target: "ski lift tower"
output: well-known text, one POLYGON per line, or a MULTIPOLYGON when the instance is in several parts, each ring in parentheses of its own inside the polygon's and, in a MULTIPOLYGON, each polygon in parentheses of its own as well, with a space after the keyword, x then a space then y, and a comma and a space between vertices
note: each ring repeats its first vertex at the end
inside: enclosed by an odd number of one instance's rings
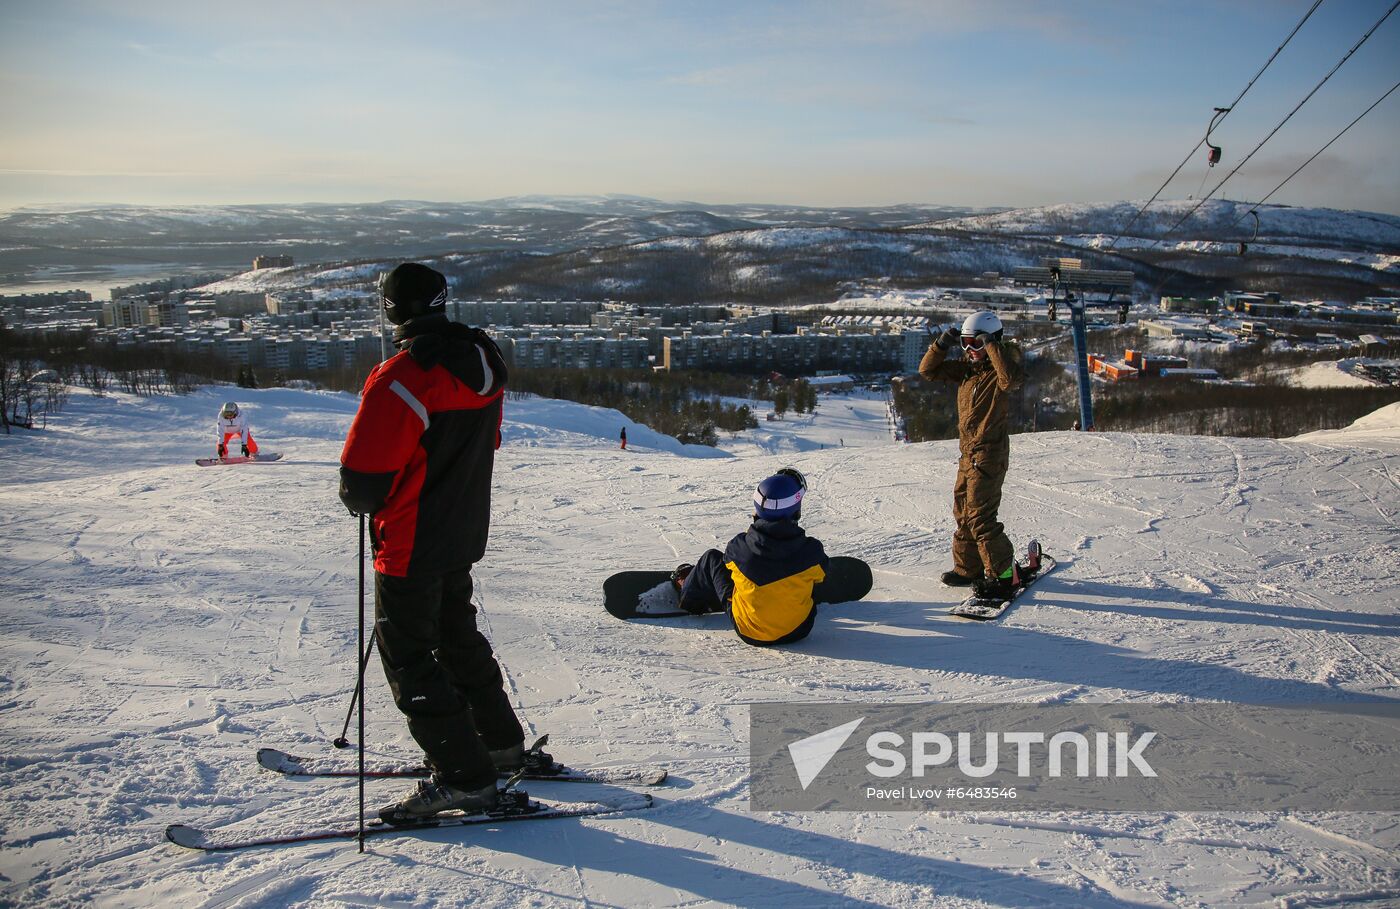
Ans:
POLYGON ((1043 259, 1041 267, 1017 267, 1012 274, 1015 285, 1050 289, 1049 316, 1054 319, 1057 302, 1063 302, 1070 310, 1072 335, 1077 366, 1076 371, 1079 393, 1080 425, 1081 431, 1091 431, 1094 426, 1090 380, 1087 359, 1087 333, 1085 311, 1088 306, 1113 306, 1126 307, 1126 302, 1114 303, 1112 298, 1117 292, 1130 296, 1134 280, 1134 272, 1084 269, 1080 259, 1060 258, 1043 259), (1107 300, 1090 303, 1083 298, 1084 293, 1108 293, 1107 300))

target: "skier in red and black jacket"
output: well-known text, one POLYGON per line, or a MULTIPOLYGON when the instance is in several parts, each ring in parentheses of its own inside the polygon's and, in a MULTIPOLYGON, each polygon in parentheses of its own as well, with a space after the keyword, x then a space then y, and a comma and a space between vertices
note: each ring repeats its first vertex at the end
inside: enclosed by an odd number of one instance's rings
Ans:
POLYGON ((393 340, 401 352, 376 367, 369 375, 341 456, 340 498, 353 514, 369 515, 375 559, 375 631, 384 668, 396 702, 434 773, 413 794, 379 812, 387 822, 424 817, 449 809, 486 811, 497 806, 497 771, 518 769, 525 757, 522 728, 505 693, 501 673, 490 644, 476 627, 471 568, 484 554, 488 535, 494 454, 499 445, 507 369, 497 345, 484 332, 447 319, 448 285, 443 274, 419 263, 403 263, 381 278, 380 292, 385 315, 396 327, 393 340))

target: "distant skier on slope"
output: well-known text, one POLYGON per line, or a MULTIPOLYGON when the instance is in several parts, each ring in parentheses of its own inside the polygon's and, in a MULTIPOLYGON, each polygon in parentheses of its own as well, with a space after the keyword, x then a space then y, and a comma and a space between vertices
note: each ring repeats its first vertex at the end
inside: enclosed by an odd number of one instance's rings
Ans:
POLYGON ((969 316, 959 330, 946 329, 929 347, 918 369, 922 378, 958 383, 957 398, 960 458, 955 484, 953 512, 956 524, 952 549, 953 568, 941 576, 944 583, 955 586, 973 585, 978 597, 1009 599, 1020 582, 1012 544, 998 519, 1003 483, 1009 467, 1009 393, 1023 384, 1023 356, 1018 346, 1003 339, 1003 325, 996 315, 988 310, 969 316), (947 360, 950 349, 960 343, 966 359, 947 360))
POLYGON ((830 563, 820 541, 807 536, 798 523, 807 484, 801 473, 790 467, 761 481, 754 495, 753 521, 746 532, 734 536, 723 553, 711 548, 692 566, 684 563, 673 572, 672 580, 679 589, 679 607, 693 614, 728 611, 738 636, 748 644, 765 647, 804 639, 813 628, 816 612, 812 588, 824 580, 830 563))
POLYGON ((240 439, 241 453, 244 457, 258 454, 258 445, 254 439, 249 425, 236 402, 228 401, 223 405, 216 423, 216 434, 217 456, 221 459, 227 458, 228 442, 236 436, 240 439))
POLYGON ((497 772, 518 769, 525 759, 524 733, 504 690, 503 677, 490 644, 477 628, 471 568, 483 555, 487 544, 494 451, 499 447, 507 368, 495 343, 484 332, 449 320, 446 314, 447 282, 441 273, 418 263, 402 263, 385 276, 379 288, 385 315, 397 327, 393 341, 402 351, 371 371, 341 456, 340 498, 353 514, 368 514, 375 553, 375 629, 383 666, 395 699, 433 774, 412 793, 379 813, 388 822, 423 818, 445 810, 488 811, 498 806, 497 772))
POLYGON ((621 429, 620 436, 620 446, 621 450, 626 450, 627 446, 627 434, 625 426, 621 429))

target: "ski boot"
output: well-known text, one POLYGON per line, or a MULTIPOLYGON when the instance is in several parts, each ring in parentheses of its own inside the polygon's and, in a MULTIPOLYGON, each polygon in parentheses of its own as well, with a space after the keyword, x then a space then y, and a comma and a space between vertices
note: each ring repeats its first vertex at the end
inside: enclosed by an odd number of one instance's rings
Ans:
POLYGON ((1014 560, 1011 567, 1005 574, 996 577, 988 576, 974 580, 972 584, 974 592, 978 598, 988 600, 1010 600, 1023 584, 1019 566, 1014 560))
POLYGON ((543 748, 548 742, 548 735, 540 737, 528 750, 524 746, 523 741, 513 746, 490 751, 490 756, 499 774, 511 775, 522 772, 529 775, 547 775, 562 772, 563 766, 555 761, 543 748))
POLYGON ((502 809, 507 795, 513 797, 525 793, 505 792, 498 790, 495 782, 478 788, 464 789, 433 776, 418 783, 414 791, 398 802, 380 809, 379 816, 384 823, 391 824, 411 823, 431 817, 444 811, 457 810, 469 814, 494 813, 502 809))

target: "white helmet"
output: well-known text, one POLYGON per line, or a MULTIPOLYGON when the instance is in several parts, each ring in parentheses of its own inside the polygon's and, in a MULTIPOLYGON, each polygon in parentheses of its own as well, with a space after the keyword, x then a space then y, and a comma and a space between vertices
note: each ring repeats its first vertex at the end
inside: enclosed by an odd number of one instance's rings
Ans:
POLYGON ((232 401, 228 401, 223 406, 220 413, 227 419, 232 419, 237 417, 239 413, 239 408, 236 402, 232 401))
POLYGON ((969 316, 962 325, 960 334, 964 337, 974 337, 980 333, 985 333, 997 341, 1001 340, 1003 332, 1003 325, 999 318, 991 311, 982 311, 969 316))

